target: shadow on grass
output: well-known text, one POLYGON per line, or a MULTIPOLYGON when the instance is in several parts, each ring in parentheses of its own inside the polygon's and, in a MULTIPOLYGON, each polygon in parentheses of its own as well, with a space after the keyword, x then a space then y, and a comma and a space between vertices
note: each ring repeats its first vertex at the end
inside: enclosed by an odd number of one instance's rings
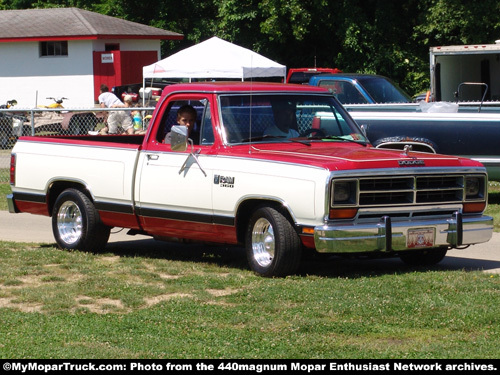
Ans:
POLYGON ((195 243, 183 243, 160 241, 152 239, 146 239, 142 240, 126 241, 108 243, 105 252, 124 257, 140 257, 154 259, 162 259, 174 261, 182 261, 200 263, 207 263, 230 268, 243 269, 248 269, 246 262, 245 252, 244 248, 219 245, 206 245, 195 243))
MULTIPOLYGON (((343 277, 353 278, 382 276, 389 274, 400 274, 418 272, 463 270, 472 271, 500 268, 500 261, 471 259, 458 257, 447 257, 437 265, 424 267, 411 267, 403 263, 398 257, 388 258, 374 258, 359 256, 344 257, 323 254, 314 256, 304 256, 296 275, 301 276, 313 276, 334 278, 343 277)), ((251 272, 246 261, 245 249, 241 247, 214 245, 191 244, 157 241, 153 239, 113 242, 107 245, 105 253, 123 257, 133 257, 212 264, 218 266, 251 272)))
POLYGON ((489 192, 488 195, 488 204, 500 204, 500 191, 496 192, 489 192))

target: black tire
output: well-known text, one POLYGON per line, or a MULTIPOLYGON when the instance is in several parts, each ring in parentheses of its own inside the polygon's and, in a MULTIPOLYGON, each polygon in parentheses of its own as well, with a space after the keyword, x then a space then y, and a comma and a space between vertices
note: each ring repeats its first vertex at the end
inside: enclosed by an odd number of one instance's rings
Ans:
POLYGON ((99 215, 92 202, 85 194, 78 190, 74 189, 67 189, 60 194, 55 203, 52 214, 52 228, 55 239, 59 247, 70 250, 79 250, 89 252, 97 252, 104 249, 108 241, 111 228, 102 224, 99 215))
POLYGON ((400 259, 406 264, 410 266, 431 266, 436 264, 443 260, 447 252, 447 248, 432 248, 432 249, 404 252, 399 254, 400 259))
POLYGON ((266 277, 283 277, 295 273, 301 261, 302 247, 301 241, 292 224, 281 210, 270 207, 260 207, 251 216, 246 235, 246 251, 248 262, 250 267, 256 274, 266 277))

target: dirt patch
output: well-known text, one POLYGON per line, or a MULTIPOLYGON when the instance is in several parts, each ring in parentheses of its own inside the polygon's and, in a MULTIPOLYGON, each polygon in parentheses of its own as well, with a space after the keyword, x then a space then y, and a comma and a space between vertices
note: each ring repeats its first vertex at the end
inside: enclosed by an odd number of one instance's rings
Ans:
POLYGON ((39 312, 42 310, 43 304, 35 303, 16 303, 14 299, 13 301, 11 298, 0 298, 0 308, 10 308, 18 310, 22 312, 39 312))
POLYGON ((174 275, 162 273, 159 273, 158 276, 162 279, 177 279, 183 276, 179 275, 174 275))
POLYGON ((231 289, 207 289, 206 291, 212 295, 216 297, 218 297, 230 295, 239 292, 239 290, 231 289))
POLYGON ((101 298, 95 299, 90 297, 84 296, 78 296, 76 299, 78 305, 77 308, 81 308, 86 309, 94 313, 103 314, 113 312, 118 312, 128 311, 123 304, 121 300, 115 299, 105 298, 101 298))

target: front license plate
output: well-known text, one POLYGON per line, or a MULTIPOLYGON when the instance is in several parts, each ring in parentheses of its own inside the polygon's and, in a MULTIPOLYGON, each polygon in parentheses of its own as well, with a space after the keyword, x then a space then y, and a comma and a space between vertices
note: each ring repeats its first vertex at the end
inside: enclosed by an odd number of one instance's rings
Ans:
POLYGON ((435 232, 434 228, 422 228, 418 229, 412 229, 408 230, 407 243, 407 248, 422 248, 433 247, 434 245, 435 232))

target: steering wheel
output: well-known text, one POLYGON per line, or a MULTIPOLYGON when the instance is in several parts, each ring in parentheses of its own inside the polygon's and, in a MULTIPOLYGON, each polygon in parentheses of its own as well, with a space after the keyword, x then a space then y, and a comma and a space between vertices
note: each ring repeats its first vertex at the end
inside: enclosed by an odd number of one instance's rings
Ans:
POLYGON ((309 136, 314 133, 318 133, 319 137, 320 136, 326 137, 326 134, 324 130, 317 128, 312 128, 304 131, 300 136, 304 137, 309 136))

